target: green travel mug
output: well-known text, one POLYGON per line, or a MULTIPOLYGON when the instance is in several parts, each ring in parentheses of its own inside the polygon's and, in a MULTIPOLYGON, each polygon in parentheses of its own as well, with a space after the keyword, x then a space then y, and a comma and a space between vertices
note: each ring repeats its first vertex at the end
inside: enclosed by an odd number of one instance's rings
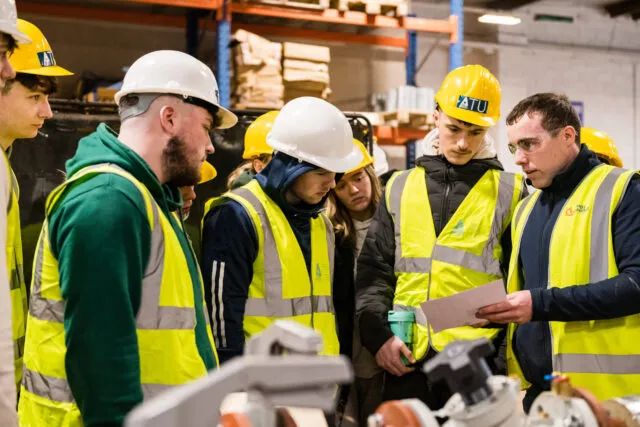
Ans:
MULTIPOLYGON (((405 345, 412 351, 413 331, 413 325, 415 321, 415 313, 408 311, 388 311, 388 320, 393 334, 402 340, 405 345)), ((410 363, 402 353, 401 355, 401 360, 407 367, 410 363)))

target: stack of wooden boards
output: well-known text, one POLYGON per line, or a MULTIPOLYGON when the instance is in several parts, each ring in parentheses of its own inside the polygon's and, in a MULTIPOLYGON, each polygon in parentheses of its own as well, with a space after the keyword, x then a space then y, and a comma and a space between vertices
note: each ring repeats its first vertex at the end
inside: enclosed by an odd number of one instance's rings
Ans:
POLYGON ((236 43, 233 48, 234 76, 232 80, 232 103, 235 108, 242 109, 280 109, 284 103, 284 88, 282 74, 282 44, 273 42, 244 30, 239 30, 233 35, 236 43))
POLYGON ((283 76, 285 91, 285 102, 301 96, 312 96, 327 99, 331 92, 330 87, 329 65, 330 63, 330 51, 328 47, 288 42, 283 43, 283 76))
POLYGON ((280 109, 286 101, 302 96, 312 96, 327 99, 331 92, 329 75, 330 51, 328 47, 288 42, 282 43, 273 42, 244 30, 238 30, 234 35, 235 44, 233 48, 234 66, 234 74, 232 90, 232 105, 238 109, 280 109))

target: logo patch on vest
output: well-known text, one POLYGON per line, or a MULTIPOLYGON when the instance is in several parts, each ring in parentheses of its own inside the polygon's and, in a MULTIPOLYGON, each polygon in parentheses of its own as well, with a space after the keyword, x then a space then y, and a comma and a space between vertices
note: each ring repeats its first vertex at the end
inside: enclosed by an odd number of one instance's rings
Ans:
POLYGON ((322 277, 322 273, 321 268, 319 264, 316 264, 316 268, 315 275, 317 279, 321 278, 322 277))
POLYGON ((464 232, 464 224, 463 220, 459 220, 458 222, 453 229, 452 234, 458 235, 458 236, 463 234, 464 232))
POLYGON ((52 51, 42 51, 44 52, 39 52, 37 53, 39 61, 42 67, 46 67, 55 66, 55 61, 54 56, 52 51))
POLYGON ((461 95, 459 96, 457 101, 456 106, 459 109, 475 112, 483 114, 486 114, 488 110, 488 101, 461 95))
POLYGON ((573 207, 568 207, 565 211, 565 216, 572 216, 576 214, 589 212, 587 211, 590 209, 586 206, 581 204, 579 204, 573 207))

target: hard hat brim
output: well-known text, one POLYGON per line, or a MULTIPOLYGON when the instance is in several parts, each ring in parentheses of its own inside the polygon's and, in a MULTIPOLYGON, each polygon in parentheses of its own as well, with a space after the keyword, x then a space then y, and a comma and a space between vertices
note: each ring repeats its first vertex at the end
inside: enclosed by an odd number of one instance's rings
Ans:
POLYGON ((4 25, 0 25, 0 32, 5 33, 14 37, 19 44, 29 44, 33 41, 26 35, 17 29, 17 28, 4 25))
POLYGON ((326 170, 337 173, 343 173, 347 171, 358 167, 365 157, 357 146, 352 144, 353 147, 348 155, 341 158, 326 156, 311 155, 299 151, 288 144, 282 144, 274 139, 267 137, 267 143, 277 151, 278 151, 326 170))
POLYGON ((74 73, 59 66, 53 66, 49 67, 45 67, 39 68, 34 69, 20 70, 14 67, 17 73, 31 74, 36 75, 53 77, 57 77, 74 75, 74 73))
POLYGON ((473 124, 478 126, 485 127, 491 127, 496 125, 500 117, 486 116, 480 117, 479 114, 468 111, 455 108, 449 108, 443 107, 439 102, 440 109, 451 118, 473 124))
MULTIPOLYGON (((238 117, 227 108, 211 103, 211 101, 203 99, 193 95, 196 98, 209 105, 216 107, 218 111, 216 115, 220 122, 220 124, 216 129, 227 129, 233 127, 238 121, 238 117)), ((115 104, 119 104, 120 99, 131 94, 157 94, 158 96, 167 95, 174 95, 180 97, 185 96, 185 94, 177 91, 172 91, 165 88, 152 89, 154 88, 146 89, 138 91, 134 90, 119 90, 114 96, 115 104)))
POLYGON ((207 161, 206 161, 202 163, 201 172, 201 178, 198 184, 200 184, 213 180, 217 175, 217 171, 213 165, 207 161))
POLYGON ((217 106, 219 109, 217 116, 220 121, 220 125, 216 128, 221 129, 227 129, 232 127, 236 125, 238 121, 238 117, 234 113, 227 109, 221 106, 217 106))

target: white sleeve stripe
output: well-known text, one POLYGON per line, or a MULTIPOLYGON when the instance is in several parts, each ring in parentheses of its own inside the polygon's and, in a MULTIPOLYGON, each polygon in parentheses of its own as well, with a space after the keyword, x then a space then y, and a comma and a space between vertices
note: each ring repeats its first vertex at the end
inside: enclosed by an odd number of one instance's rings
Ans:
POLYGON ((218 299, 219 315, 220 335, 222 343, 222 349, 227 347, 226 337, 224 316, 223 293, 223 288, 225 268, 225 264, 223 261, 220 265, 220 272, 218 282, 218 299))

